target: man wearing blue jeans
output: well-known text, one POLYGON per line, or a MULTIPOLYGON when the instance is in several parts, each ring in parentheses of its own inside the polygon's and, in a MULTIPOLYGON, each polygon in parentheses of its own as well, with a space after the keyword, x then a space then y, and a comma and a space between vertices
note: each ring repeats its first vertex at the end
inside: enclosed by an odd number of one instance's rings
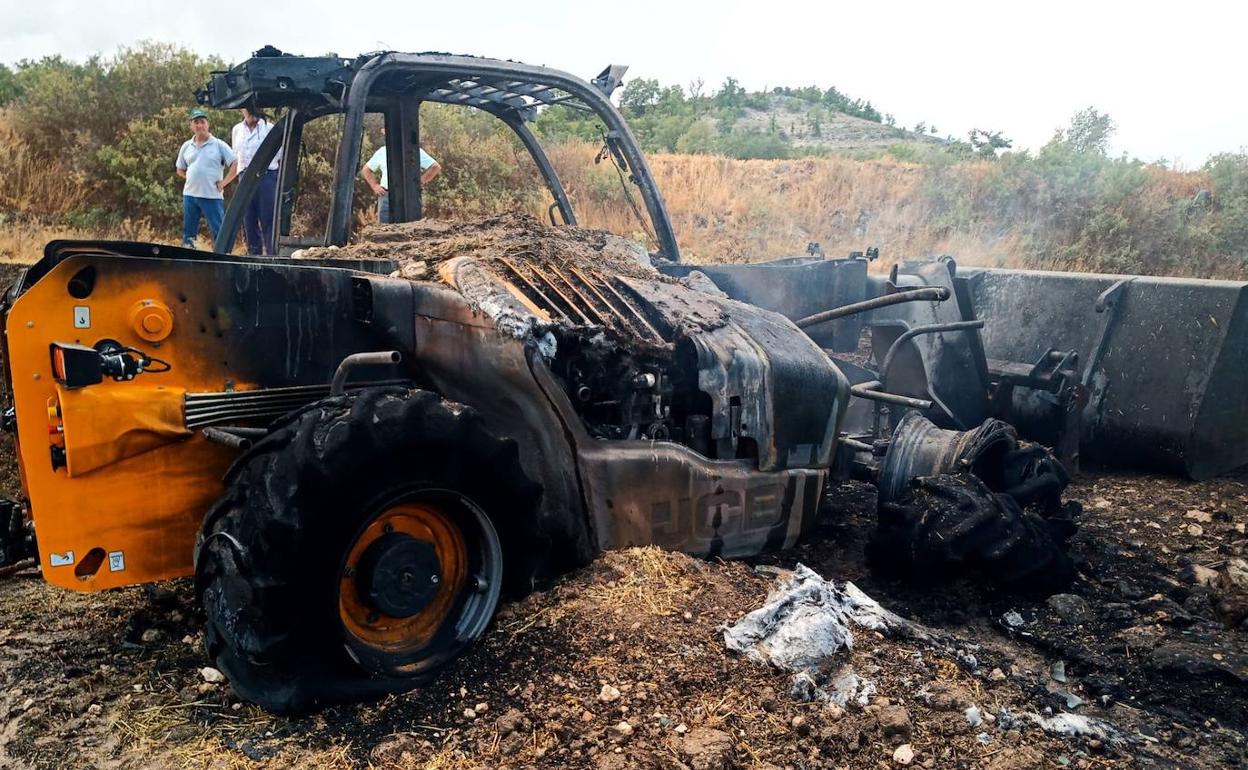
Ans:
MULTIPOLYGON (((275 255, 275 242, 274 225, 279 166, 281 155, 280 149, 268 166, 243 214, 243 223, 248 255, 275 255)), ((238 176, 245 172, 262 143, 273 128, 265 114, 257 107, 242 107, 242 121, 233 127, 231 134, 231 147, 235 153, 237 161, 223 182, 223 187, 228 185, 238 176)))
POLYGON ((191 111, 190 120, 193 136, 180 147, 176 163, 177 175, 185 180, 183 192, 183 247, 194 247, 201 216, 206 220, 214 240, 219 233, 224 215, 223 177, 236 161, 235 154, 227 144, 210 134, 208 116, 201 110, 191 111))

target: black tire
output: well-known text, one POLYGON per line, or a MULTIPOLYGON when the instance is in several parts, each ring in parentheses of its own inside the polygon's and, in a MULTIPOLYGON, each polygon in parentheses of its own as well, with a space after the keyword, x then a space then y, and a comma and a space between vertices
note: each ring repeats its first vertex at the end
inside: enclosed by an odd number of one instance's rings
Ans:
MULTIPOLYGON (((206 516, 195 549, 196 592, 206 614, 206 650, 240 696, 278 713, 298 713, 333 702, 365 699, 416 687, 481 636, 496 607, 500 591, 527 592, 541 548, 535 521, 540 490, 521 470, 515 443, 490 435, 476 411, 422 390, 378 388, 325 399, 278 422, 273 431, 237 461, 226 476, 227 492, 206 516), (359 621, 362 586, 355 593, 346 588, 365 567, 359 549, 396 537, 392 521, 400 521, 400 536, 409 519, 427 515, 440 536, 425 538, 446 543, 454 558, 432 559, 421 584, 431 597, 416 616, 431 630, 418 644, 396 630, 409 619, 392 618, 369 607, 367 621, 359 621), (375 620, 402 638, 392 643, 372 638, 383 632, 359 626, 375 620), (410 518, 385 519, 385 535, 377 533, 376 524, 397 510, 410 518)), ((369 584, 394 585, 379 577, 369 584)))
POLYGON ((872 560, 883 569, 923 580, 969 574, 1008 590, 1041 593, 1064 588, 1073 580, 1073 564, 1064 550, 1061 533, 1035 512, 1023 509, 1010 495, 992 492, 983 481, 970 473, 917 478, 897 500, 883 505, 879 513, 879 526, 869 547, 872 560))

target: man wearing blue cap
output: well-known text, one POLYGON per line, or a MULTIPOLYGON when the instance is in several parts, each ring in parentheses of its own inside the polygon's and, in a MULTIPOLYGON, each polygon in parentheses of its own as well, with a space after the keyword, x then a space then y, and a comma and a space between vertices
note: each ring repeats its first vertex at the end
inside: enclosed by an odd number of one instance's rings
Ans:
POLYGON ((183 192, 183 246, 194 247, 201 216, 206 220, 214 240, 220 230, 224 214, 223 181, 226 171, 236 163, 236 156, 230 146, 210 133, 208 117, 204 111, 197 109, 190 112, 190 124, 194 135, 181 146, 176 163, 177 175, 185 180, 183 192))

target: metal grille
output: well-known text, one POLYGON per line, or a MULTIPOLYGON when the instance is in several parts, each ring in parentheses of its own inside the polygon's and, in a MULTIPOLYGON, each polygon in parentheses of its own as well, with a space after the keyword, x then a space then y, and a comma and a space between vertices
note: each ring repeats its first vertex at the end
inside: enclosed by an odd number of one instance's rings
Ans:
MULTIPOLYGON (((242 421, 260 421, 271 420, 326 397, 330 395, 330 383, 321 384, 235 391, 187 393, 184 398, 184 411, 186 428, 196 429, 212 425, 230 424, 242 421)), ((408 384, 401 380, 373 381, 346 385, 347 390, 379 386, 408 384)))
POLYGON ((636 300, 631 298, 631 291, 617 276, 608 276, 590 268, 583 269, 569 265, 562 268, 548 262, 539 269, 523 261, 516 262, 503 256, 500 261, 509 273, 508 277, 526 296, 532 303, 545 311, 553 318, 563 320, 574 325, 594 325, 615 328, 662 344, 669 340, 651 322, 636 300))

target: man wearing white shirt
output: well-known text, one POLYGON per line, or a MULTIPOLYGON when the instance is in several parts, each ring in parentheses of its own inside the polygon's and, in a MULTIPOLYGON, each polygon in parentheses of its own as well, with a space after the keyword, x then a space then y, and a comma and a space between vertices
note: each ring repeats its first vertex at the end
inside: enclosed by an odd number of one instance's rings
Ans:
MULTIPOLYGON (((390 203, 388 193, 388 167, 386 146, 383 144, 370 158, 361 170, 361 175, 378 198, 377 209, 378 221, 383 224, 390 223, 390 203)), ((441 173, 441 164, 421 148, 419 152, 421 175, 420 179, 422 186, 426 185, 441 173)))
MULTIPOLYGON (((275 206, 278 181, 278 171, 281 153, 280 149, 269 165, 243 215, 243 222, 248 255, 273 255, 276 241, 274 231, 275 206)), ((245 107, 241 109, 243 120, 233 127, 231 145, 237 157, 237 165, 223 182, 227 185, 238 175, 244 172, 272 128, 266 116, 260 110, 245 107)))

